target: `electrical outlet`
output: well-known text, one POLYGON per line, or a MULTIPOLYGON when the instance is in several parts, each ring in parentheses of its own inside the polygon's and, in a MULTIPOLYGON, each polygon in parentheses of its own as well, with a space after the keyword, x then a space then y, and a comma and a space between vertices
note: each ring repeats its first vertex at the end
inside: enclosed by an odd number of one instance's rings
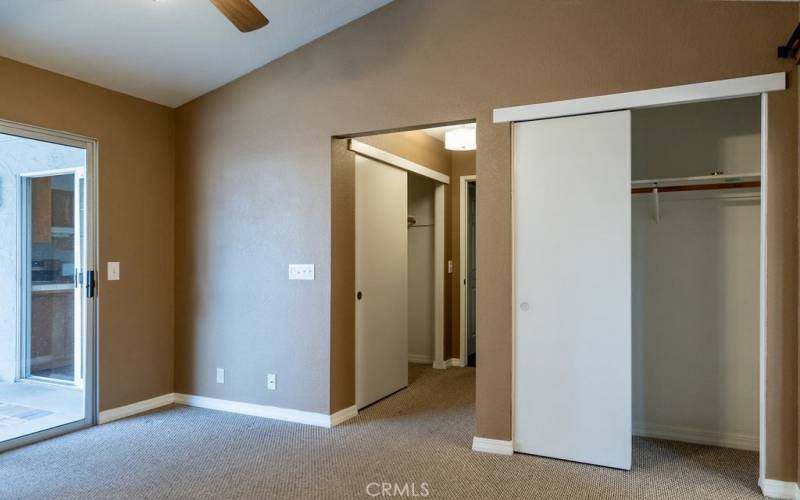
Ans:
POLYGON ((268 374, 267 379, 267 386, 268 390, 276 390, 276 375, 274 374, 268 374))
POLYGON ((216 382, 220 384, 224 384, 224 369, 222 368, 217 368, 216 373, 216 382))
POLYGON ((314 264, 290 264, 289 267, 289 276, 288 276, 290 280, 315 280, 315 268, 314 264))
POLYGON ((453 262, 452 260, 448 260, 447 270, 448 274, 452 274, 453 272, 453 262))
POLYGON ((107 271, 107 280, 112 281, 120 280, 120 262, 108 262, 107 271))

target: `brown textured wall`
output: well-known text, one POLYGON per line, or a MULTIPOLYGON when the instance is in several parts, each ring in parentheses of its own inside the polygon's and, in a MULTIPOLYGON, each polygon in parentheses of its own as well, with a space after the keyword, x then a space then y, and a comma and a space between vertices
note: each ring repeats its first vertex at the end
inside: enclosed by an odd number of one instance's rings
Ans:
POLYGON ((96 138, 99 143, 99 298, 99 406, 102 411, 173 392, 174 250, 174 110, 0 57, 0 118, 27 124, 96 138), (104 265, 109 260, 122 262, 121 281, 107 282, 104 265))
POLYGON ((798 383, 798 293, 797 286, 788 286, 778 289, 776 285, 786 283, 786 277, 798 275, 798 259, 789 257, 798 255, 798 156, 796 143, 787 148, 783 146, 797 140, 796 92, 797 74, 792 74, 790 81, 792 87, 790 91, 770 94, 768 98, 768 174, 767 231, 768 239, 767 262, 768 266, 767 279, 767 417, 766 421, 768 436, 767 456, 768 478, 795 480, 798 441, 797 431, 798 383), (790 445, 782 446, 775 442, 774 429, 783 429, 782 442, 790 445), (779 463, 777 468, 768 468, 779 463))
MULTIPOLYGON (((350 173, 331 167, 331 137, 477 118, 478 232, 478 352, 476 434, 497 439, 511 438, 511 209, 510 126, 490 122, 493 108, 782 71, 795 71, 794 64, 776 59, 774 50, 797 23, 797 4, 773 2, 697 2, 686 0, 583 0, 569 1, 398 0, 179 109, 178 176, 178 321, 176 333, 176 387, 203 395, 317 411, 346 407, 352 400, 333 404, 329 387, 352 383, 352 376, 331 365, 331 352, 350 348, 331 345, 347 337, 336 330, 350 327, 337 310, 338 268, 352 269, 352 239, 338 236, 351 205, 335 191, 350 173), (299 259, 317 264, 317 281, 300 284, 285 280, 286 264, 299 259), (233 366, 242 383, 213 384, 214 366, 233 366), (279 372, 281 390, 267 394, 261 381, 267 369, 279 372), (225 273, 207 273, 217 267, 225 273)), ((777 186, 770 225, 769 337, 767 473, 769 478, 793 480, 797 472, 796 406, 797 350, 797 161, 771 171, 770 186, 777 186)), ((773 113, 792 133, 770 137, 770 155, 791 159, 797 150, 795 80, 792 89, 775 98, 793 111, 773 113)))

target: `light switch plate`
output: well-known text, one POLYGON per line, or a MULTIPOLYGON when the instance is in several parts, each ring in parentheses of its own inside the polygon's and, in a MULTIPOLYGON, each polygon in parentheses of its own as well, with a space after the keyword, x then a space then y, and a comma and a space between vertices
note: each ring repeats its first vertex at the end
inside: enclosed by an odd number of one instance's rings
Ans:
POLYGON ((112 281, 120 280, 120 262, 108 262, 107 275, 107 280, 112 281))
POLYGON ((315 280, 315 264, 290 264, 289 267, 289 276, 288 276, 290 280, 315 280))
POLYGON ((453 272, 453 262, 452 260, 448 260, 448 274, 452 274, 453 272))
POLYGON ((224 369, 222 368, 217 368, 216 371, 216 382, 220 384, 224 384, 224 369))
POLYGON ((274 374, 268 374, 267 379, 267 386, 268 390, 276 390, 276 375, 274 374))

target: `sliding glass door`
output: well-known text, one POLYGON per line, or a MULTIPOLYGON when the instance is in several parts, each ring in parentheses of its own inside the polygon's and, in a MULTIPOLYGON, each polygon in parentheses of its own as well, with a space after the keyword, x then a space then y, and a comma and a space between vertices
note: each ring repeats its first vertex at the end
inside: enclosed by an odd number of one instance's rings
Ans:
POLYGON ((0 270, 5 278, 0 285, 0 450, 92 424, 95 415, 93 318, 94 302, 92 208, 91 186, 95 149, 93 141, 0 122, 0 270))

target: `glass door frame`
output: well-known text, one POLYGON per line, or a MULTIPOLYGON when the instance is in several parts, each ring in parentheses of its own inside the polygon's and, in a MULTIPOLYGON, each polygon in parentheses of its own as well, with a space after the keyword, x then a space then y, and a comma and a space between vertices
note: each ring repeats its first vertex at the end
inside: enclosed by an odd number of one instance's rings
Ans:
MULTIPOLYGON (((84 294, 83 329, 83 363, 84 419, 9 440, 0 443, 0 452, 91 426, 97 423, 98 393, 97 373, 98 361, 98 341, 97 326, 99 322, 97 302, 98 296, 95 275, 99 258, 97 230, 98 214, 97 209, 98 143, 95 139, 74 134, 35 127, 0 119, 0 133, 28 139, 84 149, 86 153, 86 169, 71 168, 60 171, 45 171, 19 175, 18 189, 23 185, 23 178, 39 177, 61 173, 74 173, 78 184, 79 171, 83 169, 84 181, 83 192, 86 210, 83 234, 85 241, 82 258, 86 265, 81 274, 84 279, 75 292, 84 294), (91 272, 93 279, 87 279, 91 272)), ((23 273, 28 266, 23 259, 27 257, 27 231, 23 217, 18 216, 16 232, 17 244, 17 303, 18 307, 16 353, 18 378, 22 373, 21 359, 27 346, 22 345, 28 321, 23 319, 29 310, 29 298, 25 293, 26 287, 22 286, 23 273)), ((21 210, 24 196, 20 198, 17 210, 21 210)), ((76 207, 79 202, 76 191, 76 207)), ((76 371, 79 364, 76 358, 76 371)))

